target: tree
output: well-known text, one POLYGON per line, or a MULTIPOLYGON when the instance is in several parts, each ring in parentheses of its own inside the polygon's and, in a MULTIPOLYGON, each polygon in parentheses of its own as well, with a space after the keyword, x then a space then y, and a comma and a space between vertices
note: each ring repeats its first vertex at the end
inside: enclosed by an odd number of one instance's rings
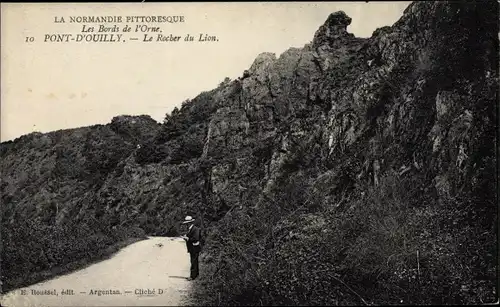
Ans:
POLYGON ((165 117, 163 121, 163 124, 167 124, 171 119, 173 117, 169 114, 167 113, 166 112, 165 117))

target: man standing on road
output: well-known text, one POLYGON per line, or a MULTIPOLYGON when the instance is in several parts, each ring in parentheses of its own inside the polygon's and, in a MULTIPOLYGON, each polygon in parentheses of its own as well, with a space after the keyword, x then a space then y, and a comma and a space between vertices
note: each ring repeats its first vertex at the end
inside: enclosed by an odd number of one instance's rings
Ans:
POLYGON ((187 216, 182 224, 188 225, 188 229, 187 234, 181 237, 186 241, 187 250, 190 255, 191 268, 190 271, 190 276, 187 280, 193 280, 197 278, 199 274, 199 269, 198 258, 201 251, 201 247, 200 243, 201 237, 200 228, 195 225, 194 224, 195 219, 190 216, 187 216))

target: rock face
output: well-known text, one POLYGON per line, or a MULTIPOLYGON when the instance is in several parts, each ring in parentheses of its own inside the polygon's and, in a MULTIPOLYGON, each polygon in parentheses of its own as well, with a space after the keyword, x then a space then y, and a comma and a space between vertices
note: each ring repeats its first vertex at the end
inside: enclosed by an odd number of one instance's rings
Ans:
POLYGON ((21 137, 13 141, 2 143, 1 152, 2 160, 1 164, 2 174, 2 195, 4 208, 3 222, 7 225, 13 225, 17 219, 28 219, 41 214, 45 220, 54 222, 64 220, 67 208, 78 205, 70 203, 78 200, 78 195, 85 194, 90 189, 100 186, 115 171, 123 161, 135 151, 138 145, 155 135, 159 128, 158 123, 148 116, 122 116, 113 118, 110 124, 67 130, 61 130, 45 134, 35 133, 21 137), (44 205, 53 202, 60 202, 59 215, 54 215, 52 211, 44 214, 40 211, 44 205))
POLYGON ((347 40, 354 38, 353 34, 347 32, 347 28, 353 20, 342 11, 341 11, 330 14, 324 25, 322 25, 316 33, 313 40, 313 48, 325 47, 329 47, 338 46, 347 40))
MULTIPOLYGON (((494 249, 496 222, 495 132, 498 77, 498 4, 493 1, 481 3, 435 2, 422 1, 411 4, 393 26, 377 29, 369 39, 356 38, 346 30, 352 19, 343 12, 332 13, 316 33, 311 43, 301 48, 291 48, 278 57, 269 53, 260 54, 242 77, 201 94, 174 112, 158 131, 151 129, 152 138, 138 149, 123 155, 91 197, 92 201, 82 203, 80 213, 111 221, 111 225, 137 225, 151 234, 176 234, 178 221, 186 214, 195 214, 208 229, 214 255, 223 254, 228 249, 225 236, 248 247, 249 254, 266 260, 256 270, 262 278, 254 283, 268 286, 251 295, 245 290, 221 293, 226 302, 237 304, 249 296, 267 298, 269 303, 319 303, 344 304, 359 303, 359 298, 339 288, 307 288, 312 274, 299 275, 299 267, 276 272, 271 268, 300 259, 297 253, 308 244, 319 244, 315 238, 326 238, 341 245, 336 252, 322 249, 301 251, 344 276, 349 276, 350 285, 375 284, 363 290, 377 303, 401 303, 399 297, 410 303, 463 303, 491 300, 494 296, 494 249), (418 275, 418 288, 408 272, 417 250, 423 259, 424 275, 418 275), (453 273, 453 259, 465 265, 476 266, 472 277, 453 273), (301 240, 265 241, 290 227, 300 235, 286 235, 301 240), (245 226, 248 234, 255 230, 252 244, 237 237, 238 229, 245 226), (285 291, 299 287, 312 292, 308 297, 301 298, 285 291), (479 248, 478 255, 471 261, 465 250, 479 248), (461 286, 481 289, 473 295, 461 286), (388 272, 386 263, 395 261, 393 272, 388 272), (267 246, 269 251, 259 254, 260 246, 267 246), (234 230, 223 235, 220 227, 234 230), (449 250, 450 259, 438 251, 449 250), (280 280, 292 280, 285 288, 280 280), (401 190, 408 194, 397 198, 401 190), (261 225, 253 224, 259 216, 261 225), (454 234, 461 236, 451 243, 454 234), (345 224, 350 220, 358 226, 345 224), (369 245, 380 240, 380 245, 369 245)), ((28 157, 8 158, 5 148, 29 146, 56 148, 51 138, 39 136, 28 143, 19 140, 11 144, 2 144, 2 160, 4 165, 28 157)), ((10 177, 8 185, 2 184, 2 192, 12 196, 14 187, 25 179, 10 177)), ((220 284, 235 282, 233 277, 221 275, 220 284)), ((14 211, 23 207, 7 198, 14 211)), ((26 206, 35 206, 36 200, 25 198, 26 206)), ((320 280, 332 280, 333 276, 319 275, 320 280)), ((46 155, 42 163, 55 163, 46 155)), ((6 219, 16 220, 16 215, 11 214, 6 219)), ((122 118, 114 123, 131 122, 122 118)))

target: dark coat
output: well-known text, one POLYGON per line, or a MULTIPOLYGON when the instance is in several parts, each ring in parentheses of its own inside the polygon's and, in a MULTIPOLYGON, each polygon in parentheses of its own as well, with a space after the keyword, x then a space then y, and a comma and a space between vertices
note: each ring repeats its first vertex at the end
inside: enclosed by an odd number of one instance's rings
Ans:
POLYGON ((187 249, 188 253, 199 253, 201 250, 201 241, 200 243, 201 237, 201 233, 200 228, 195 225, 193 225, 193 227, 189 230, 187 234, 188 240, 186 240, 187 249))

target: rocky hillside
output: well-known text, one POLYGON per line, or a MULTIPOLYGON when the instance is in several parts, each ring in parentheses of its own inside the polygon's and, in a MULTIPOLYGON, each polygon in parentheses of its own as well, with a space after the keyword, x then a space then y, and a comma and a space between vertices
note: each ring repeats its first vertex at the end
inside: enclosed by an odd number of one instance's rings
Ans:
MULTIPOLYGON (((497 227, 496 162, 495 151, 498 91, 498 4, 494 1, 471 3, 422 1, 411 4, 397 23, 376 30, 370 38, 356 38, 346 30, 352 20, 343 12, 332 13, 304 48, 291 48, 278 57, 263 52, 238 80, 226 80, 217 89, 202 93, 173 111, 159 128, 143 129, 152 135, 140 145, 123 146, 133 133, 118 132, 119 138, 103 135, 100 152, 91 142, 83 151, 83 143, 64 148, 57 157, 57 142, 46 136, 29 136, 1 146, 2 167, 9 170, 2 177, 2 191, 9 213, 4 215, 5 225, 22 221, 46 200, 48 204, 59 194, 61 208, 46 210, 42 219, 50 225, 74 216, 76 224, 90 217, 107 222, 105 230, 120 227, 139 227, 149 234, 177 234, 177 222, 186 214, 196 215, 208 234, 202 277, 195 285, 197 302, 209 304, 436 304, 493 302, 496 296, 497 227), (50 168, 55 175, 54 154, 59 164, 72 163, 85 151, 95 151, 92 166, 77 164, 67 175, 42 183, 30 177, 50 168), (19 164, 27 170, 26 179, 15 171, 19 164), (100 170, 89 174, 88 169, 100 170)), ((61 133, 72 139, 87 128, 61 133)))
POLYGON ((45 134, 33 133, 21 137, 16 140, 2 143, 0 147, 1 192, 2 202, 2 266, 1 275, 5 290, 39 280, 40 276, 33 277, 33 274, 69 265, 84 258, 89 260, 117 241, 128 239, 128 235, 141 236, 141 232, 133 232, 131 228, 122 227, 111 229, 107 221, 102 220, 104 209, 96 204, 96 194, 110 177, 112 177, 124 167, 124 160, 136 151, 139 144, 144 143, 155 135, 159 129, 159 124, 148 116, 120 116, 112 119, 110 124, 67 130, 61 130, 45 134))

